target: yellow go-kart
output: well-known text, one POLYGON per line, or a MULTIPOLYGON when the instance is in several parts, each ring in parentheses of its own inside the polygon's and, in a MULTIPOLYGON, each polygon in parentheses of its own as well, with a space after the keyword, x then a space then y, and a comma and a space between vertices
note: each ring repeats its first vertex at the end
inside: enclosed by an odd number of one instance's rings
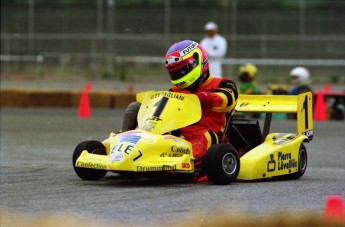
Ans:
POLYGON ((229 114, 229 119, 226 130, 226 140, 210 147, 202 161, 202 168, 195 170, 191 144, 181 136, 174 135, 174 131, 195 123, 201 119, 201 108, 199 100, 195 94, 184 94, 165 91, 151 91, 137 94, 137 101, 142 103, 138 115, 138 127, 134 130, 117 134, 113 133, 103 142, 95 141, 84 141, 76 147, 73 156, 73 166, 76 173, 83 180, 98 180, 105 176, 108 171, 112 171, 124 176, 143 176, 147 177, 165 174, 172 175, 193 175, 202 173, 207 175, 210 180, 216 184, 228 184, 238 179, 253 180, 276 177, 298 178, 304 174, 307 164, 307 154, 302 142, 311 140, 313 132, 312 128, 311 97, 310 93, 297 96, 254 96, 244 95, 239 97, 236 111, 249 112, 266 112, 266 117, 264 129, 262 134, 256 120, 240 119, 233 118, 234 111, 229 114), (268 133, 272 112, 297 113, 298 130, 297 134, 268 133), (245 153, 240 159, 237 151, 245 153))

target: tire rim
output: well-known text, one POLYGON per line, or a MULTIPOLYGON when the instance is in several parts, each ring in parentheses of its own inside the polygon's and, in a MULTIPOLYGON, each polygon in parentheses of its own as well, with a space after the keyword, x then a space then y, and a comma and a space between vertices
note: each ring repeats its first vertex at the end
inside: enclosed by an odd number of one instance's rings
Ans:
POLYGON ((299 167, 301 171, 304 171, 307 165, 307 160, 306 153, 305 149, 301 149, 299 153, 299 167))
POLYGON ((234 173, 236 171, 237 167, 237 163, 236 159, 234 155, 230 153, 228 153, 224 155, 222 161, 222 166, 225 173, 230 175, 234 173))

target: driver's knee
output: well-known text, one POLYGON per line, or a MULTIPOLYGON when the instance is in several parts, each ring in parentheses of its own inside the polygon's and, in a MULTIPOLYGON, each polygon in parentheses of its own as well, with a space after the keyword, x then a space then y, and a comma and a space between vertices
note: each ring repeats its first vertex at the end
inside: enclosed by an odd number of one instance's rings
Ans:
POLYGON ((193 154, 194 158, 196 159, 200 159, 205 155, 207 151, 207 146, 206 148, 205 144, 199 143, 194 143, 196 144, 192 144, 193 154))
POLYGON ((132 130, 136 128, 138 123, 137 122, 137 117, 141 104, 138 102, 131 102, 126 109, 124 114, 122 126, 122 131, 127 131, 132 130))

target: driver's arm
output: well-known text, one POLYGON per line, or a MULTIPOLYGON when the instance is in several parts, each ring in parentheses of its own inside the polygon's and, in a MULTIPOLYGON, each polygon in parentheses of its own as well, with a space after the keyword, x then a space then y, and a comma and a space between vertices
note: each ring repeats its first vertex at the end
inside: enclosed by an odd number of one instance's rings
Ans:
POLYGON ((203 108, 208 109, 212 109, 213 111, 220 112, 229 112, 236 106, 236 102, 238 97, 238 93, 236 84, 233 81, 229 80, 225 80, 220 83, 220 87, 212 92, 202 92, 195 94, 199 97, 202 107, 203 108))

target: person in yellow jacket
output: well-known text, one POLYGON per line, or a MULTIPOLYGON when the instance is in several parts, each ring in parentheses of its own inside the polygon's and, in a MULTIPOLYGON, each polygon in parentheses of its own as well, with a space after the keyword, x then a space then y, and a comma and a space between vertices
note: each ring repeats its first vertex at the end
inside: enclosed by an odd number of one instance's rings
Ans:
POLYGON ((242 65, 239 69, 239 79, 241 84, 239 86, 239 92, 243 94, 258 94, 260 93, 258 87, 256 83, 256 76, 258 72, 257 68, 255 65, 248 63, 246 65, 242 65))

